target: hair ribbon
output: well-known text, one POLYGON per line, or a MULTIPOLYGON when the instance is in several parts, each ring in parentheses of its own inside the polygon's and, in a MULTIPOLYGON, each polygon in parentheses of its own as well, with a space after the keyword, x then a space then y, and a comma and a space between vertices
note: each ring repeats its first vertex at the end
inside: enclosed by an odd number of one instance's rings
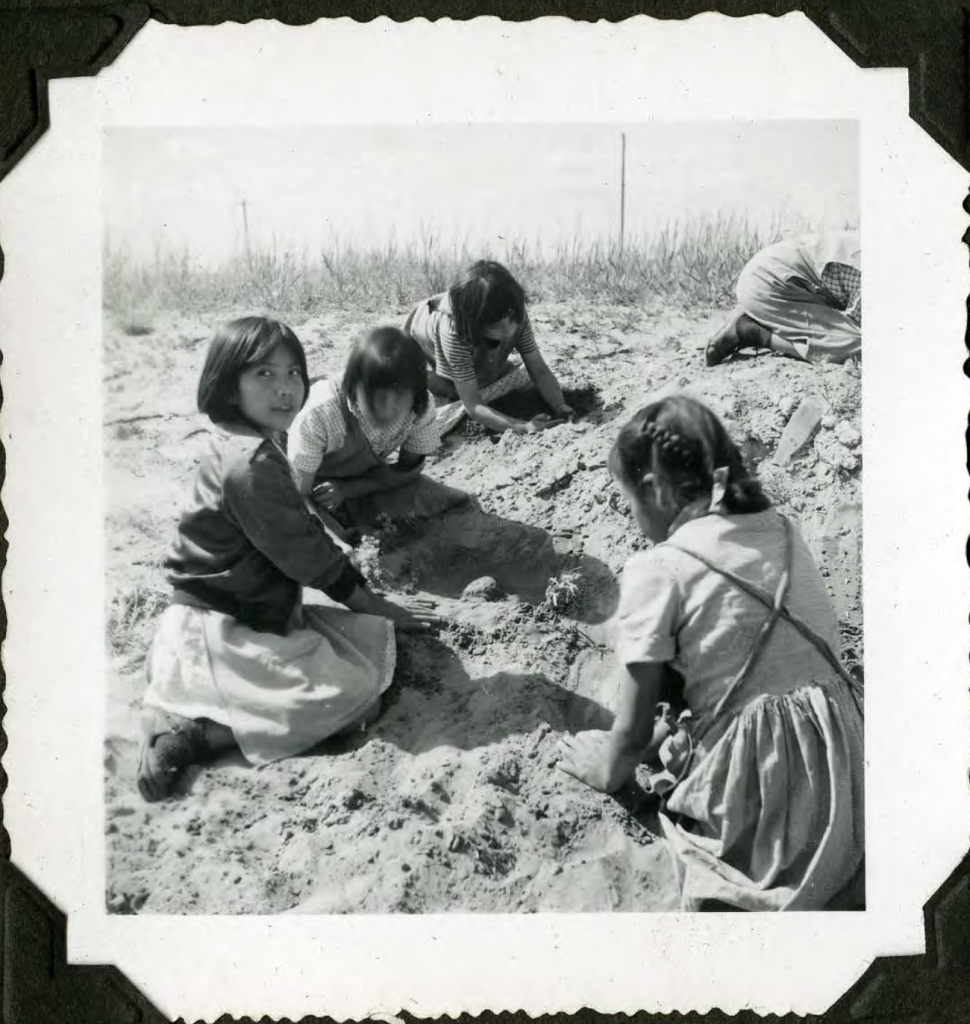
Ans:
POLYGON ((710 503, 708 509, 709 512, 716 512, 724 499, 729 476, 729 471, 728 467, 721 466, 713 470, 713 480, 710 503))

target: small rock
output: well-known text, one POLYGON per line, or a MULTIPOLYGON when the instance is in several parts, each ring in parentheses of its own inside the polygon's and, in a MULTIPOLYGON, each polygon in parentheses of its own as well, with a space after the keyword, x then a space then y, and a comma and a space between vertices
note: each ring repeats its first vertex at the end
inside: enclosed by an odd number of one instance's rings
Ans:
POLYGON ((779 411, 786 417, 792 412, 795 407, 797 401, 795 397, 790 395, 784 395, 779 399, 777 403, 779 411))
POLYGON ((848 448, 852 448, 858 446, 862 440, 862 436, 859 430, 849 423, 843 421, 835 428, 836 436, 841 443, 848 448))
POLYGON ((557 492, 564 489, 571 483, 574 473, 568 472, 550 474, 544 477, 535 493, 539 497, 546 498, 550 497, 557 492))
POLYGON ((343 796, 342 803, 344 808, 351 811, 356 810, 363 806, 369 799, 367 795, 361 790, 355 787, 343 796))
POLYGON ((828 413, 823 416, 821 420, 821 426, 826 429, 834 429, 837 423, 837 418, 833 413, 828 413))
POLYGON ((490 602, 499 600, 506 595, 494 578, 489 576, 484 576, 469 583, 463 590, 462 597, 466 599, 484 600, 490 602))
POLYGON ((859 462, 857 456, 842 444, 833 436, 829 434, 823 434, 816 437, 815 450, 819 459, 831 466, 849 472, 853 472, 858 468, 859 462))

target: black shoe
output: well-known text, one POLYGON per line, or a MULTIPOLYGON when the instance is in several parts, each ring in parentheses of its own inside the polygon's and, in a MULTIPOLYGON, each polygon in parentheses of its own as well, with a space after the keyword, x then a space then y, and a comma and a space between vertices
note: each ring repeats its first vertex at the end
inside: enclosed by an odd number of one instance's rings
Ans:
POLYGON ((709 340, 705 350, 706 366, 713 366, 718 365, 737 352, 741 345, 737 329, 738 321, 743 314, 737 310, 730 318, 709 340))
POLYGON ((139 764, 137 774, 137 786, 143 798, 149 802, 160 800, 170 795, 188 767, 203 760, 208 750, 204 720, 193 720, 160 712, 146 722, 144 737, 139 754, 139 764))

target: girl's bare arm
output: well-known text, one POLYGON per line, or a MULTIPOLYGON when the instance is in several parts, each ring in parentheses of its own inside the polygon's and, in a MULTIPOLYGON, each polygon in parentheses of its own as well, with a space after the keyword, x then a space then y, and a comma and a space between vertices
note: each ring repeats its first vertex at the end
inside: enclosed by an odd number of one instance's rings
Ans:
POLYGON ((560 744, 562 756, 559 768, 595 789, 605 792, 614 792, 631 779, 653 737, 655 713, 664 677, 664 665, 658 663, 629 665, 621 669, 619 705, 612 729, 608 732, 586 732, 564 737, 560 744))
POLYGON ((611 731, 611 745, 618 757, 640 756, 652 741, 657 705, 664 681, 665 667, 662 663, 641 663, 624 666, 621 670, 622 674, 617 712, 611 731))
POLYGON ((511 430, 520 433, 532 432, 532 427, 529 422, 510 417, 492 408, 482 401, 481 393, 476 380, 454 381, 455 387, 469 417, 487 428, 500 432, 511 430))
POLYGON ((537 348, 526 352, 522 356, 525 367, 543 400, 548 404, 555 414, 569 414, 571 410, 565 401, 559 383, 537 348))

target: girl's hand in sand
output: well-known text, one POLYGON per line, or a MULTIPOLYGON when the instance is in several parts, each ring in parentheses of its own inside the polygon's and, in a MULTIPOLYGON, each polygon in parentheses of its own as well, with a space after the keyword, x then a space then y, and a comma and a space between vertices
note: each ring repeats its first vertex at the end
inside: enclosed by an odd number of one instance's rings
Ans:
POLYGON ((555 410, 555 417, 560 420, 565 420, 569 422, 574 422, 577 417, 575 410, 567 403, 564 404, 555 410))
POLYGON ((375 595, 375 601, 380 603, 381 607, 372 613, 386 617, 394 624, 395 628, 405 632, 420 632, 429 630, 442 624, 443 618, 437 609, 436 603, 432 599, 409 596, 394 601, 375 595))
POLYGON ((554 419, 551 415, 544 413, 540 413, 533 417, 528 423, 527 433, 538 433, 554 425, 561 421, 554 419))
POLYGON ((325 481, 312 490, 312 496, 315 501, 326 509, 335 510, 347 499, 341 484, 336 481, 325 481))
POLYGON ((589 731, 570 736, 564 736, 557 746, 562 758, 556 767, 600 792, 611 793, 622 787, 633 775, 639 758, 621 753, 612 734, 607 731, 589 731))

